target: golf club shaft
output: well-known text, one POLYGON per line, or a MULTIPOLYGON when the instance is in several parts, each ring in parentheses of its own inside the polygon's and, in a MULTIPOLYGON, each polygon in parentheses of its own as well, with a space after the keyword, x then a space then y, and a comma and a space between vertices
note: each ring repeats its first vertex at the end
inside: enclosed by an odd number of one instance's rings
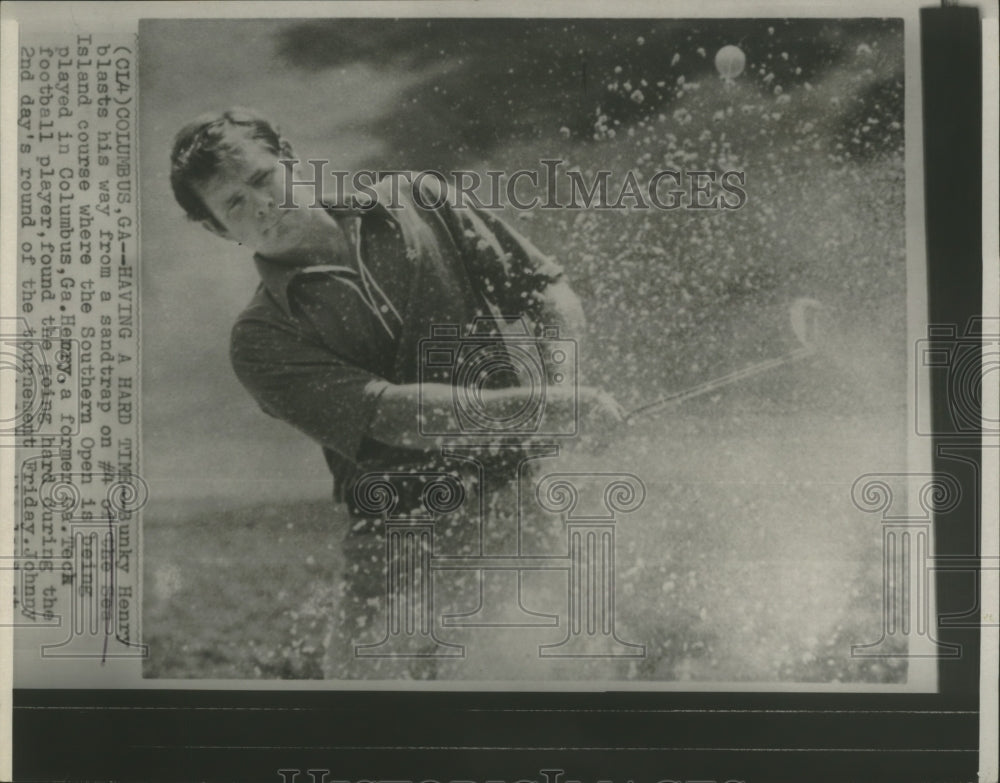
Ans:
POLYGON ((636 408, 626 414, 625 419, 629 421, 638 416, 654 412, 673 404, 677 404, 760 374, 795 361, 811 356, 816 352, 813 346, 803 346, 785 355, 749 366, 742 369, 702 383, 693 387, 666 395, 636 408))

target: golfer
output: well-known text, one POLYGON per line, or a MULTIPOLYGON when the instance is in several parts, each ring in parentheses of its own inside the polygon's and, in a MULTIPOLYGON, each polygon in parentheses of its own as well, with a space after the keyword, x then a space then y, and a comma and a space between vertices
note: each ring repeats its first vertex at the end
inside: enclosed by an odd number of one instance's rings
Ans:
MULTIPOLYGON (((218 237, 246 246, 260 275, 260 286, 232 329, 231 360, 238 379, 265 412, 286 421, 320 445, 333 477, 335 499, 346 504, 351 520, 344 548, 349 579, 340 598, 344 622, 363 627, 371 618, 372 599, 385 590, 382 571, 372 566, 382 552, 377 520, 358 505, 352 491, 365 476, 448 472, 460 477, 469 500, 496 509, 514 497, 501 489, 515 481, 526 460, 525 452, 509 442, 488 447, 474 436, 467 458, 444 455, 442 439, 425 433, 468 433, 454 386, 463 375, 455 365, 421 371, 421 344, 445 326, 458 327, 454 339, 502 339, 512 327, 542 343, 558 330, 558 340, 580 338, 584 323, 581 307, 560 266, 490 212, 452 204, 438 179, 419 176, 391 195, 383 182, 375 187, 376 199, 345 198, 342 203, 284 208, 286 169, 280 161, 294 159, 291 146, 268 121, 248 110, 232 109, 195 119, 177 134, 171 157, 171 186, 186 215, 218 237), (488 334, 481 333, 484 316, 494 324, 488 334)), ((561 366, 557 375, 546 365, 545 425, 569 433, 578 419, 580 432, 605 430, 621 421, 621 409, 609 395, 595 388, 573 383, 576 368, 561 366)), ((491 374, 474 397, 485 415, 501 422, 525 408, 538 390, 510 371, 491 374)), ((410 495, 401 481, 401 502, 415 505, 420 499, 410 495)))

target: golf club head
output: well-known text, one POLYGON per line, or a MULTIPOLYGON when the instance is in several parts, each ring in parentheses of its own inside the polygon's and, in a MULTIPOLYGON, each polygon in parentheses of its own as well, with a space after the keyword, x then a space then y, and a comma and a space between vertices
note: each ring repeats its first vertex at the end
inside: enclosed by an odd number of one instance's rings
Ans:
POLYGON ((822 340, 826 331, 825 323, 828 310, 822 303, 812 298, 803 297, 793 300, 790 306, 790 319, 793 332, 800 345, 795 351, 760 362, 681 390, 663 396, 658 399, 629 411, 625 417, 626 422, 631 422, 635 417, 657 411, 730 385, 765 373, 794 361, 814 355, 817 350, 817 342, 822 340))
POLYGON ((827 318, 827 308, 815 298, 801 297, 793 300, 790 306, 790 319, 793 333, 802 346, 816 351, 823 340, 824 324, 827 318))

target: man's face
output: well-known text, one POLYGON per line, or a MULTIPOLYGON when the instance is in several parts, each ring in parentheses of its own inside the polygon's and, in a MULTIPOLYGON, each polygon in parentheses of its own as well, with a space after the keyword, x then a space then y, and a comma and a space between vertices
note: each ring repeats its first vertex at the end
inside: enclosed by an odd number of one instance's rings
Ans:
POLYGON ((195 186, 204 203, 223 227, 218 233, 265 256, 278 256, 294 251, 303 243, 310 210, 302 208, 279 209, 277 205, 284 202, 284 171, 277 155, 269 150, 262 141, 240 137, 233 139, 235 151, 223 161, 215 174, 206 181, 195 186))

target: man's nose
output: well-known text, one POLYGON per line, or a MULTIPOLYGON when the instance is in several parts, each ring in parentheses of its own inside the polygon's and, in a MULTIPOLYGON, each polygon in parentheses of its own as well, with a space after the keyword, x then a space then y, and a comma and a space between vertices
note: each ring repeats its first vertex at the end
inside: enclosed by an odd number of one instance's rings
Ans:
POLYGON ((273 197, 269 194, 262 194, 257 196, 256 201, 256 216, 260 219, 268 217, 273 212, 275 205, 273 197))

